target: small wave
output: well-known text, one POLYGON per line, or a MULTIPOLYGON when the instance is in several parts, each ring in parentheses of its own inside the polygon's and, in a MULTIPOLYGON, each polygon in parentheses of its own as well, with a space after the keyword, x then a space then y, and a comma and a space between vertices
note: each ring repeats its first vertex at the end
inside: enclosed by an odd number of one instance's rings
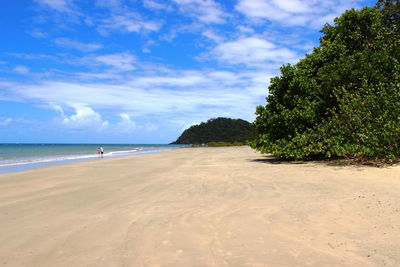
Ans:
MULTIPOLYGON (((34 166, 44 164, 51 164, 59 162, 68 161, 77 161, 81 160, 98 159, 98 153, 92 153, 94 154, 68 155, 58 155, 39 157, 27 157, 23 158, 19 157, 9 157, 5 158, 0 156, 0 167, 5 168, 10 168, 14 166, 21 166, 28 169, 32 167, 27 167, 30 165, 34 166)), ((176 147, 164 147, 151 146, 147 147, 137 147, 133 149, 112 151, 105 153, 104 156, 106 158, 121 157, 121 156, 136 155, 161 152, 176 149, 176 147)))
POLYGON ((139 149, 135 149, 131 150, 117 151, 115 151, 109 152, 104 155, 107 155, 121 154, 128 153, 133 153, 139 151, 139 149))
POLYGON ((27 160, 23 160, 6 163, 0 163, 0 167, 13 166, 31 164, 46 163, 51 162, 69 160, 73 160, 86 159, 95 158, 98 156, 96 155, 82 155, 80 156, 68 156, 49 158, 31 159, 27 160))
MULTIPOLYGON (((61 161, 77 160, 84 159, 96 158, 99 156, 96 154, 89 154, 85 155, 79 155, 62 156, 47 158, 25 159, 21 159, 18 161, 11 161, 3 160, 3 162, 0 162, 0 167, 14 166, 21 165, 34 164, 47 163, 61 161)), ((124 154, 129 154, 136 153, 142 149, 132 149, 134 150, 112 151, 104 154, 104 157, 113 157, 124 154)), ((10 158, 7 159, 10 160, 10 158)))

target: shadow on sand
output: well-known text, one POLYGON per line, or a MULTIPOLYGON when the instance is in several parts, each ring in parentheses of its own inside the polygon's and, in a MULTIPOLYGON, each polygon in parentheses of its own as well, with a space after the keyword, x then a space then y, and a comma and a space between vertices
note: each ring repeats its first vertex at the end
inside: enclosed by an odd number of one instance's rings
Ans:
POLYGON ((282 159, 272 155, 261 155, 260 158, 248 160, 251 162, 255 162, 269 164, 294 164, 298 165, 305 164, 323 164, 329 166, 335 166, 339 167, 350 166, 349 162, 345 160, 341 159, 330 159, 322 158, 306 160, 300 160, 282 159))
POLYGON ((307 161, 303 161, 286 159, 282 159, 272 155, 262 155, 260 158, 248 160, 251 162, 254 162, 270 164, 307 164, 307 161))

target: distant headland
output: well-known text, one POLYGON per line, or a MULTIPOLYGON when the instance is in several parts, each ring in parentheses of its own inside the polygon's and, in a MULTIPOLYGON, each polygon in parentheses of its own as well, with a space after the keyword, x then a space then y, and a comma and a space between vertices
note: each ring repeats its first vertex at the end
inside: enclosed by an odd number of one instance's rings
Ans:
POLYGON ((192 126, 184 131, 178 139, 171 144, 197 144, 220 145, 238 145, 243 144, 254 136, 255 131, 252 125, 247 121, 240 119, 235 119, 219 117, 220 118, 216 118, 210 119, 206 122, 203 122, 198 125, 192 126))

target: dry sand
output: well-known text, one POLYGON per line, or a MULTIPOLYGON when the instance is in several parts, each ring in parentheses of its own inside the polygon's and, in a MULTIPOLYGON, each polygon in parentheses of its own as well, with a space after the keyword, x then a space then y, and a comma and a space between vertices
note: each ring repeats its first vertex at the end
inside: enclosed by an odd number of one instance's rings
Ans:
POLYGON ((343 167, 320 163, 301 164, 290 162, 277 162, 246 147, 227 148, 190 148, 156 154, 82 162, 0 175, 0 266, 216 266, 400 266, 400 168, 343 167))

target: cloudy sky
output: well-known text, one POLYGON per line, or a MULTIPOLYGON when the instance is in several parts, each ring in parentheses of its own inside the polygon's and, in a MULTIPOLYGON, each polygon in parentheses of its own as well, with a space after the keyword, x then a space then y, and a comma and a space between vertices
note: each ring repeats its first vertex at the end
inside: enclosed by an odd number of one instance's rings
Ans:
POLYGON ((345 0, 131 0, 2 0, 0 4, 0 27, 2 36, 0 43, 0 143, 26 142, 59 143, 168 143, 174 141, 185 128, 210 118, 221 117, 241 118, 250 121, 254 120, 255 106, 264 104, 270 78, 279 74, 279 67, 286 63, 294 63, 318 45, 321 27, 347 9, 374 5, 375 1, 345 0))

